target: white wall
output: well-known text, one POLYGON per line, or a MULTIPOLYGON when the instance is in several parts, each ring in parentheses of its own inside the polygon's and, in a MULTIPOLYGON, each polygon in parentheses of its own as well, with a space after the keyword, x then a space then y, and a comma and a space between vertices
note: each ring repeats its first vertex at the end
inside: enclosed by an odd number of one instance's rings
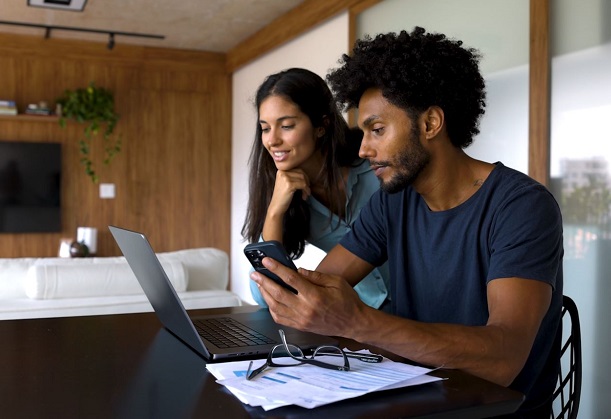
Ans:
POLYGON ((232 166, 231 261, 231 269, 230 288, 245 301, 254 302, 250 296, 249 281, 250 266, 243 253, 245 243, 240 233, 244 221, 248 196, 248 158, 254 137, 256 122, 256 111, 254 107, 254 96, 258 87, 267 75, 292 67, 303 67, 315 72, 324 78, 329 70, 338 66, 338 61, 343 53, 348 52, 348 14, 345 13, 322 24, 296 39, 274 50, 235 72, 233 76, 232 141, 232 166))

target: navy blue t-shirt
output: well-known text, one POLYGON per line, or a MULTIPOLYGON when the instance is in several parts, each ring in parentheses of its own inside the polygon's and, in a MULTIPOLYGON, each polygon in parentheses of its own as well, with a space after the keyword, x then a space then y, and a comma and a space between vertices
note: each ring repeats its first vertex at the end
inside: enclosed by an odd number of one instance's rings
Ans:
POLYGON ((398 316, 424 322, 439 322, 477 326, 486 324, 488 317, 486 287, 488 282, 497 278, 518 277, 542 281, 553 286, 553 296, 550 308, 543 321, 526 365, 510 387, 525 393, 527 397, 524 407, 535 406, 549 398, 555 385, 559 346, 554 340, 560 320, 563 282, 562 267, 563 248, 561 215, 557 202, 546 188, 522 173, 498 163, 479 190, 467 201, 447 211, 431 211, 422 197, 411 187, 394 194, 379 191, 374 194, 356 222, 340 243, 346 249, 374 266, 378 266, 389 260, 392 312, 398 316))

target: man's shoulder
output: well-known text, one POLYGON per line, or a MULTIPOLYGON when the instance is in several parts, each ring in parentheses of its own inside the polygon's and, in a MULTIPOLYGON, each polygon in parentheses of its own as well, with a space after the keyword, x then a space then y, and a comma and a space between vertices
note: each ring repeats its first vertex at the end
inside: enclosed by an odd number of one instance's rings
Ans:
POLYGON ((531 182, 538 183, 537 181, 530 177, 526 174, 520 171, 505 165, 501 162, 494 163, 495 166, 491 174, 495 175, 501 179, 508 179, 516 181, 527 182, 531 182))
POLYGON ((538 212, 540 210, 551 216, 552 212, 560 213, 558 202, 551 192, 544 185, 527 175, 517 170, 498 164, 492 172, 488 191, 489 197, 490 201, 495 207, 507 209, 511 212, 515 212, 514 216, 519 216, 523 215, 516 210, 519 208, 532 214, 532 211, 538 212))
POLYGON ((490 180, 496 190, 520 192, 524 189, 539 191, 549 193, 549 190, 542 184, 526 174, 515 169, 505 166, 501 163, 497 161, 495 169, 491 173, 490 180))

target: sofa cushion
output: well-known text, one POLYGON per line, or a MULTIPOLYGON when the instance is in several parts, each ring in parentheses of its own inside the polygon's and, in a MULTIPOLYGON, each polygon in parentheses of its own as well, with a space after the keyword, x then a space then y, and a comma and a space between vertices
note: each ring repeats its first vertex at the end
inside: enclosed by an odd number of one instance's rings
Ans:
POLYGON ((27 298, 23 285, 22 280, 27 274, 29 268, 38 258, 0 258, 0 300, 19 298, 27 298))
MULTIPOLYGON (((51 299, 142 294, 143 291, 126 261, 122 258, 103 258, 107 260, 97 258, 64 260, 52 258, 48 259, 39 259, 29 268, 24 283, 25 292, 28 297, 34 299, 51 299)), ((161 263, 169 278, 177 292, 186 291, 188 286, 188 272, 179 260, 166 260, 161 263)))
POLYGON ((189 281, 187 291, 202 290, 227 290, 229 283, 229 259, 228 255, 225 251, 215 248, 196 248, 160 253, 156 254, 161 262, 175 260, 179 260, 188 272, 189 281))

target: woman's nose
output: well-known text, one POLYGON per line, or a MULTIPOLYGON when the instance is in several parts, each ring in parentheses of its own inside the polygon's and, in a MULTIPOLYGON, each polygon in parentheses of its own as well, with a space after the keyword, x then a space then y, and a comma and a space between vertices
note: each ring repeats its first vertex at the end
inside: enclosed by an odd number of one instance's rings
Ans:
POLYGON ((281 137, 277 135, 277 131, 275 130, 270 130, 267 136, 267 143, 269 146, 273 146, 278 145, 282 142, 281 137))

